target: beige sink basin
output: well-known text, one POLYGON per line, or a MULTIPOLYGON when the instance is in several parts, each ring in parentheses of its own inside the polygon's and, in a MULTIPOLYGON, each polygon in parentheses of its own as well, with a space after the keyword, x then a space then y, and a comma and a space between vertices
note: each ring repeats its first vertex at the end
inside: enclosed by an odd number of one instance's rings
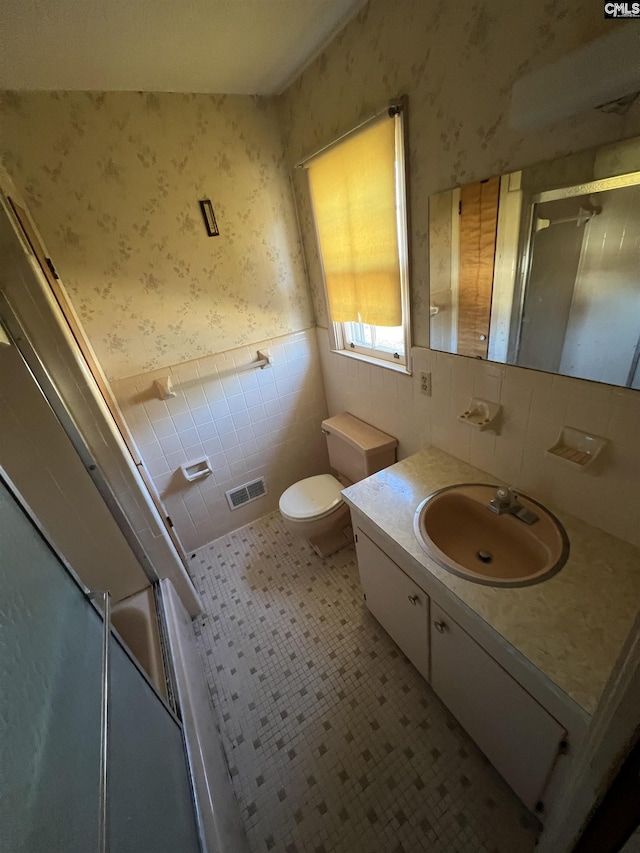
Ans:
POLYGON ((431 558, 441 566, 455 574, 478 583, 495 586, 522 586, 537 583, 550 577, 564 565, 569 555, 569 542, 565 531, 558 519, 533 499, 518 493, 518 503, 539 517, 530 525, 508 512, 499 515, 489 510, 488 505, 496 490, 496 486, 483 484, 461 484, 437 491, 427 497, 417 508, 414 519, 414 529, 419 543, 431 558))

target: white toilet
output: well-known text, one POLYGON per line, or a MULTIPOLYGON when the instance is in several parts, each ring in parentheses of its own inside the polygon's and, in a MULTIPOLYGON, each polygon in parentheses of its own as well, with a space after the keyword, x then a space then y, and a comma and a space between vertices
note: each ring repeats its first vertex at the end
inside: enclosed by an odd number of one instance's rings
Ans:
POLYGON ((280 497, 279 508, 286 527, 293 534, 307 539, 319 556, 326 557, 353 541, 349 509, 341 494, 341 489, 395 463, 397 440, 346 412, 327 419, 322 422, 322 430, 327 440, 330 465, 340 479, 330 474, 323 474, 307 478, 292 485, 280 497))

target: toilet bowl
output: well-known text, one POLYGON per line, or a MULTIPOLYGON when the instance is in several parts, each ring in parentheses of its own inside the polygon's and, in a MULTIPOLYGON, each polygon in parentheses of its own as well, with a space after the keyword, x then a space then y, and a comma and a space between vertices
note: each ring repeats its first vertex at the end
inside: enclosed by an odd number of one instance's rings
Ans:
POLYGON ((280 512, 287 528, 292 534, 307 539, 319 556, 326 557, 353 541, 349 510, 341 494, 344 485, 331 474, 322 474, 307 478, 292 485, 282 494, 279 504, 280 512))
POLYGON ((286 528, 294 535, 307 539, 317 554, 322 557, 326 557, 352 542, 353 538, 349 509, 342 496, 342 489, 348 485, 394 463, 397 444, 397 440, 347 413, 323 420, 322 430, 327 439, 330 466, 342 479, 330 474, 315 475, 295 483, 284 491, 279 502, 279 508, 286 528))

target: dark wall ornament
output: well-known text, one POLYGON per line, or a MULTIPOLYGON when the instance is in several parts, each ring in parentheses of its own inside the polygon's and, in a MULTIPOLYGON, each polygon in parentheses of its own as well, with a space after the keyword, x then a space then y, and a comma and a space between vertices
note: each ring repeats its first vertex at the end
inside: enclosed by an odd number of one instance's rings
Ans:
POLYGON ((212 237, 220 234, 215 217, 215 216, 211 201, 209 199, 199 200, 199 205, 201 210, 208 236, 212 237))

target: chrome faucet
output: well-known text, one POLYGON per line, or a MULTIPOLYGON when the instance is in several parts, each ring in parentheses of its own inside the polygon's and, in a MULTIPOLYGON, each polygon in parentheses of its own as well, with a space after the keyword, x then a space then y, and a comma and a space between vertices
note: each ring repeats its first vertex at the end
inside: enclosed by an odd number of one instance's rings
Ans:
POLYGON ((540 518, 535 513, 523 506, 520 502, 516 493, 509 487, 506 488, 500 487, 496 491, 493 497, 489 502, 487 506, 489 510, 499 515, 507 513, 511 514, 527 524, 532 524, 540 518))
POLYGON ((498 488, 489 503, 488 508, 493 512, 499 515, 512 511, 513 507, 517 504, 517 494, 509 487, 505 488, 498 488))

